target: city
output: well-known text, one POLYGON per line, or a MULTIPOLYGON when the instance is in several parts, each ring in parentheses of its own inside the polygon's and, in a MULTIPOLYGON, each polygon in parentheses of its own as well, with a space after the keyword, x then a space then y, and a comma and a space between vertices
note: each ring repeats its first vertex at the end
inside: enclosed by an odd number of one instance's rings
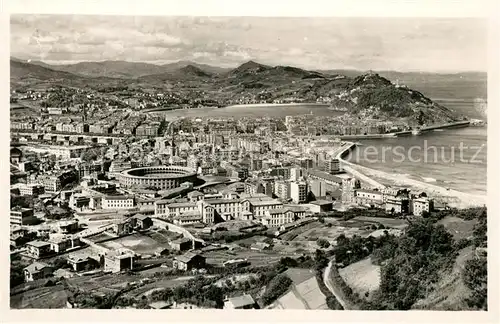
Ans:
MULTIPOLYGON (((10 122, 10 308, 175 309, 244 309, 363 310, 372 309, 468 310, 487 309, 486 274, 470 279, 471 273, 486 266, 486 196, 436 184, 377 170, 351 158, 352 152, 366 149, 368 141, 413 141, 421 137, 448 132, 484 129, 485 117, 455 111, 400 82, 370 71, 351 76, 248 61, 233 68, 221 69, 187 61, 166 73, 154 73, 119 79, 113 76, 91 76, 63 70, 70 68, 11 57, 10 122)), ((139 63, 121 62, 139 70, 139 63)))

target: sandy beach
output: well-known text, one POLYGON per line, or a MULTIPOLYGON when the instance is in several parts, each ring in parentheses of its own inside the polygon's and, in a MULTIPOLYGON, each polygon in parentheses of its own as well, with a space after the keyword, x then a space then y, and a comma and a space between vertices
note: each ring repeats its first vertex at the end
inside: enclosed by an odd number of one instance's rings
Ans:
POLYGON ((442 187, 402 176, 398 174, 393 174, 369 168, 346 161, 342 159, 342 163, 345 167, 346 171, 359 178, 359 176, 374 187, 379 188, 383 186, 393 186, 406 187, 412 190, 426 192, 431 197, 438 201, 447 203, 450 207, 465 208, 479 206, 485 206, 487 202, 487 196, 483 195, 471 194, 455 190, 442 187), (366 181, 366 179, 371 179, 370 181, 366 181))
POLYGON ((316 106, 325 107, 329 106, 329 104, 321 103, 260 103, 256 104, 244 104, 230 105, 223 108, 244 107, 248 108, 257 107, 265 107, 274 106, 278 107, 297 106, 305 106, 303 105, 312 106, 316 106))

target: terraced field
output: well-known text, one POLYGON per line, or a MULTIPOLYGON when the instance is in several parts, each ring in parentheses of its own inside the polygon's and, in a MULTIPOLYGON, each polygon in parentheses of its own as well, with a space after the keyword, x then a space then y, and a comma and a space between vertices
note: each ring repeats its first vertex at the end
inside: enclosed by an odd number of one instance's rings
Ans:
POLYGON ((379 288, 380 282, 380 266, 373 265, 370 258, 366 258, 366 259, 356 262, 346 267, 338 270, 344 281, 357 293, 361 296, 365 296, 365 297, 375 290, 379 288))

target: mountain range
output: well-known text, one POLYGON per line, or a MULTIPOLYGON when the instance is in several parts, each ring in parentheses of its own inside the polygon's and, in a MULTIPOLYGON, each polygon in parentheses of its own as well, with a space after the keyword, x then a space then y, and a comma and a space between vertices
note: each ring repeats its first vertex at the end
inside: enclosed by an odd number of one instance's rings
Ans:
MULTIPOLYGON (((374 73, 344 70, 312 71, 290 66, 271 66, 252 61, 247 62, 233 69, 222 68, 188 61, 182 61, 160 65, 146 63, 119 61, 87 62, 65 65, 51 65, 38 61, 29 62, 11 58, 11 85, 16 86, 39 84, 57 84, 69 86, 88 87, 116 86, 175 89, 180 94, 185 93, 202 92, 206 98, 225 102, 237 98, 248 98, 259 101, 301 99, 307 101, 314 101, 320 97, 334 98, 333 104, 347 108, 356 113, 365 113, 377 117, 402 117, 412 119, 419 119, 424 122, 434 122, 458 119, 458 114, 426 97, 420 86, 426 84, 425 80, 431 80, 437 86, 428 89, 433 90, 440 85, 447 84, 459 85, 466 92, 468 80, 473 79, 477 84, 486 83, 486 74, 474 73, 440 75, 427 73, 407 73, 384 71, 374 73), (412 82, 419 85, 419 90, 411 90, 412 82)), ((439 97, 439 93, 434 93, 433 97, 439 97)))
POLYGON ((149 63, 121 61, 111 61, 107 61, 87 62, 83 62, 72 64, 51 65, 40 61, 29 61, 30 64, 41 66, 52 70, 61 71, 88 77, 93 77, 130 78, 136 78, 149 75, 173 72, 186 67, 191 66, 210 73, 220 73, 230 70, 204 64, 188 61, 181 61, 160 65, 149 63))

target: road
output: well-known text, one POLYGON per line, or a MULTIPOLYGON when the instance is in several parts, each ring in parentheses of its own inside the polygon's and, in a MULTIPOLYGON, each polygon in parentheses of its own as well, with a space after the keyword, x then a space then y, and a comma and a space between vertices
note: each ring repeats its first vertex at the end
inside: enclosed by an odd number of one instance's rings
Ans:
POLYGON ((340 291, 340 287, 335 287, 335 284, 331 278, 330 274, 333 264, 333 260, 330 260, 327 267, 326 267, 324 272, 323 273, 323 280, 326 286, 335 297, 345 310, 351 310, 353 309, 350 304, 350 303, 346 301, 342 298, 344 296, 343 295, 340 291))

